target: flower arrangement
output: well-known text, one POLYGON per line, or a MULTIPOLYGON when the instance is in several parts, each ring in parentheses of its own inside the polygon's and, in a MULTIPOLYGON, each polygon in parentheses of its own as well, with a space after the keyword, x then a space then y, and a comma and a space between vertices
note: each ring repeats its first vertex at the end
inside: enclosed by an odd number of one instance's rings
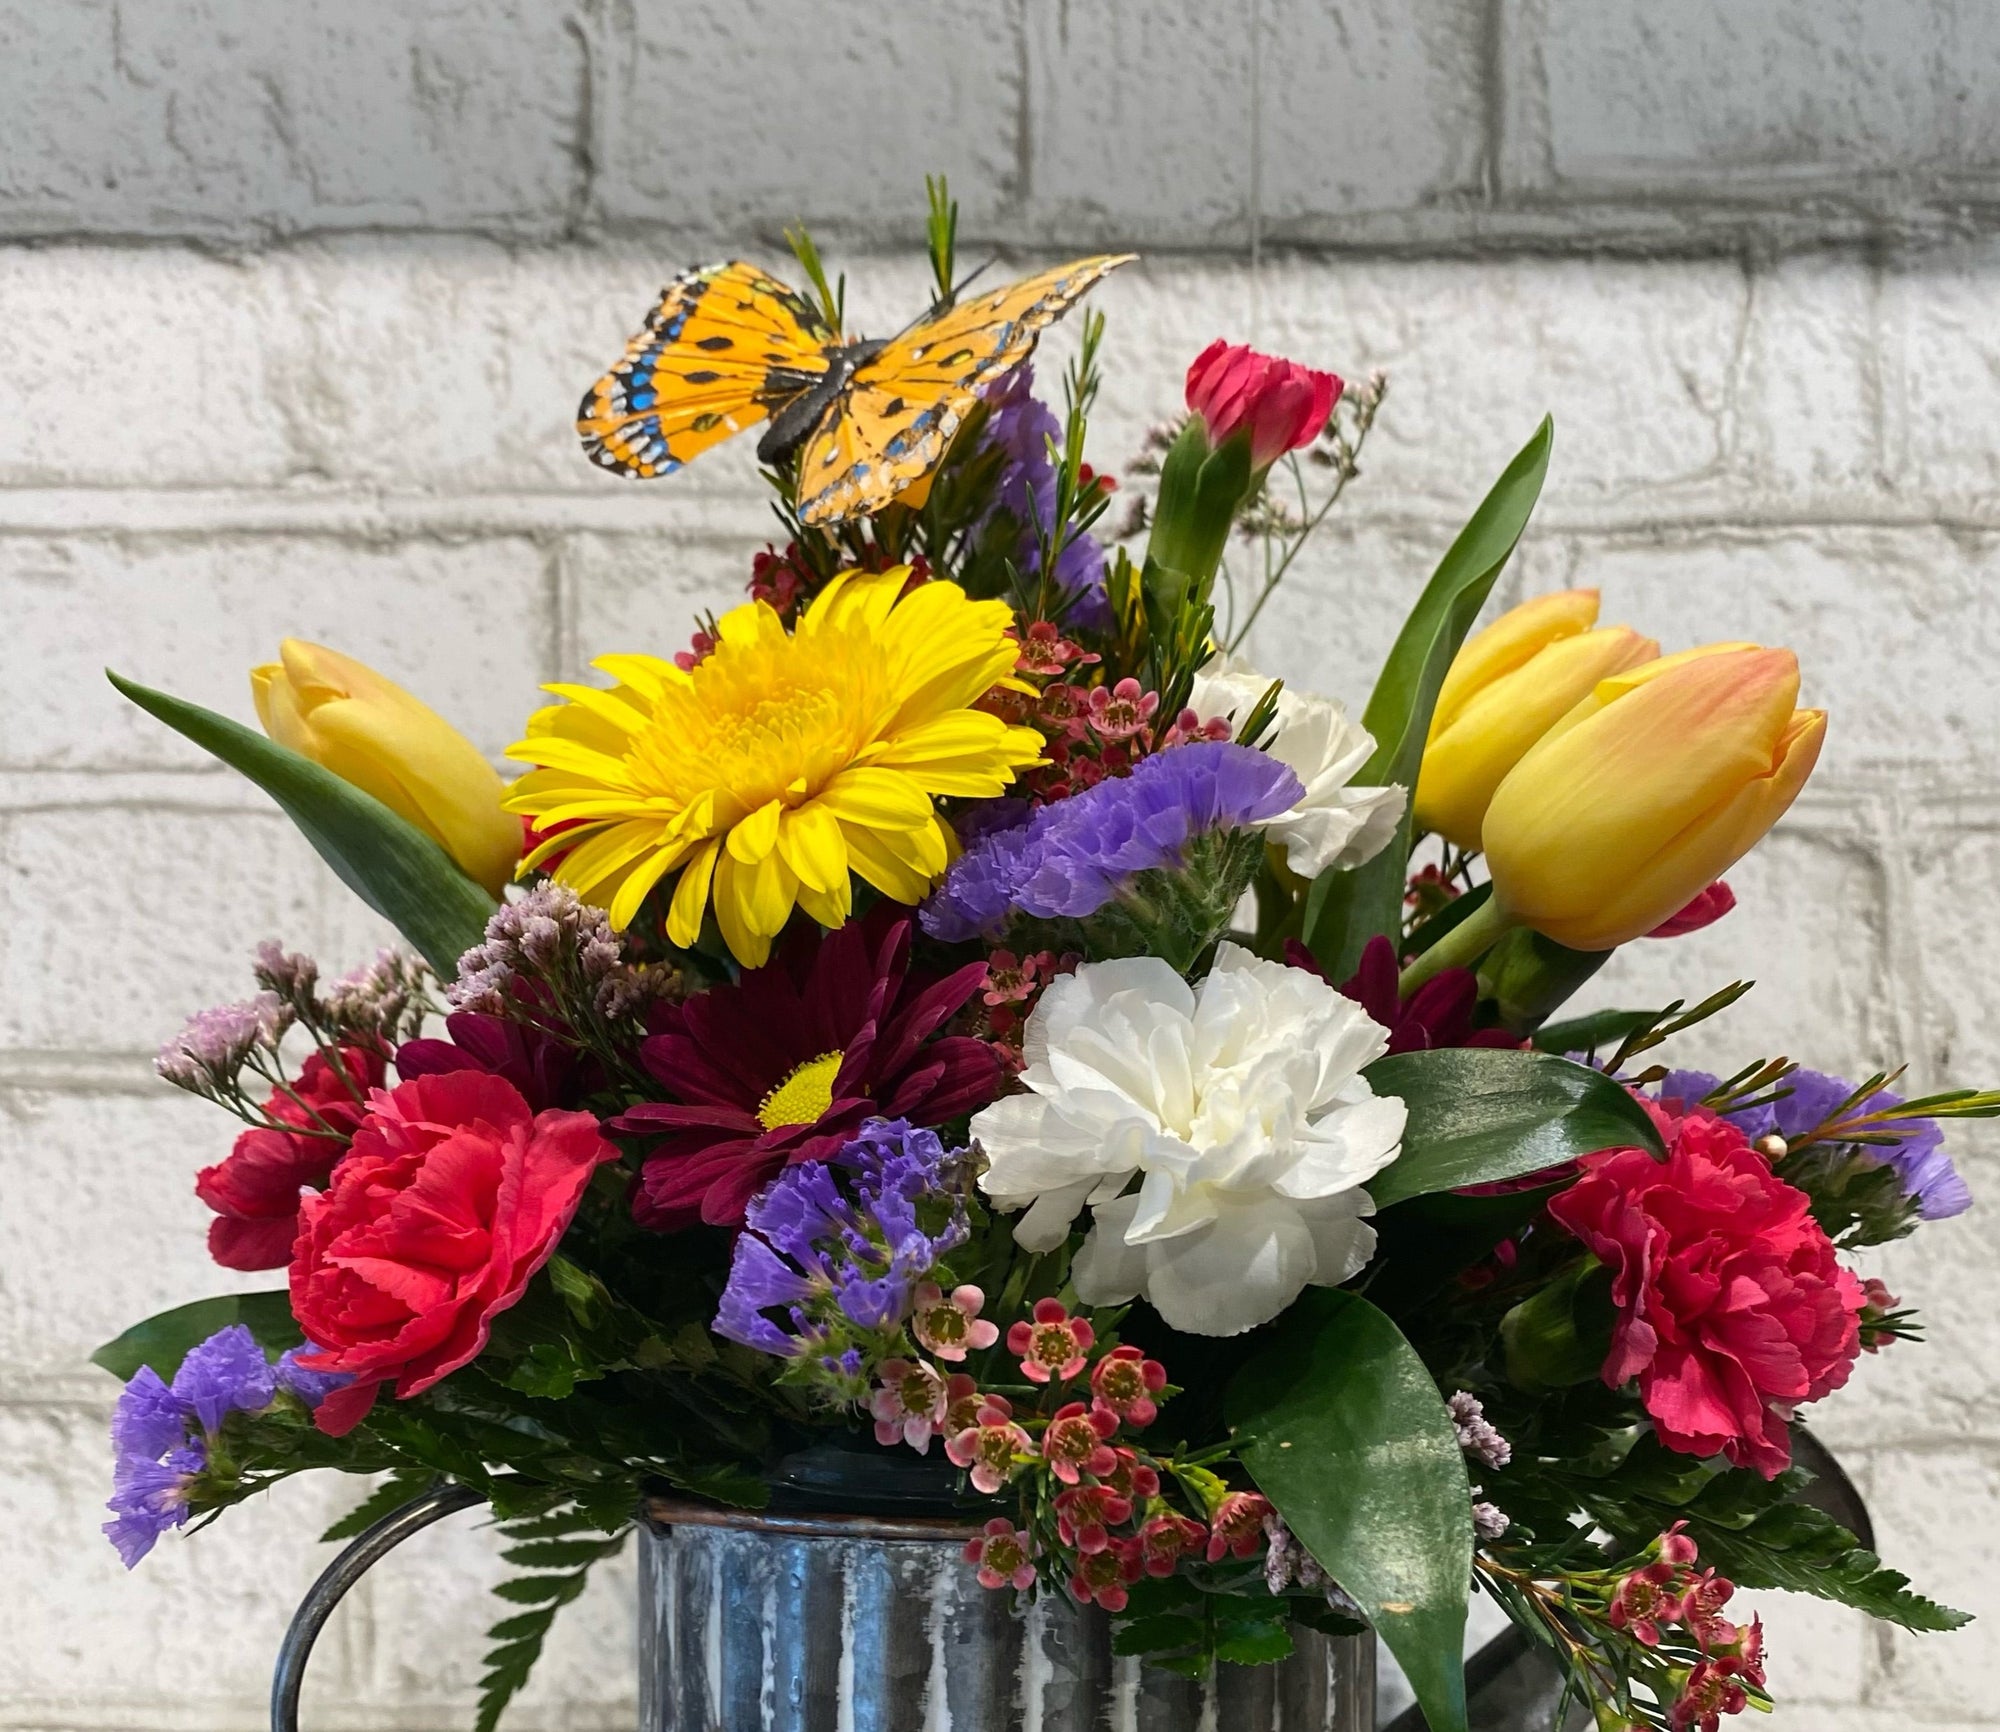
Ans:
MULTIPOLYGON (((510 785, 422 702, 333 650, 292 641, 252 678, 259 732, 122 680, 127 695, 263 785, 407 944, 336 980, 273 941, 256 950, 253 998, 198 1014, 160 1053, 159 1074, 244 1121, 230 1152, 194 1179, 222 1267, 289 1271, 285 1288, 197 1302, 143 1322, 98 1355, 122 1377, 109 1537, 132 1565, 165 1533, 307 1467, 386 1476, 339 1533, 443 1478, 481 1492, 516 1545, 480 1723, 490 1727, 590 1562, 616 1548, 647 1479, 743 1509, 798 1495, 797 1462, 899 1458, 968 1523, 965 1566, 996 1593, 1069 1595, 1117 1617, 1119 1650, 1188 1672, 1283 1657, 1295 1626, 1380 1633, 1439 1731, 1466 1725, 1460 1650, 1469 1592, 1486 1592, 1553 1655, 1603 1726, 1695 1727, 1767 1700, 1759 1626, 1726 1616, 1734 1586, 1799 1588, 1923 1631, 1957 1624, 1809 1502, 1792 1439, 1859 1356, 1917 1336, 1915 1317, 1851 1256, 1970 1205, 1938 1121, 2000 1110, 2000 1095, 1955 1091, 1914 1099, 1754 1054, 1727 1078, 1653 1064, 1647 1055, 1747 990, 1717 981, 1697 1004, 1555 1016, 1617 945, 1689 931, 1731 911, 1722 875, 1782 814, 1812 769, 1825 727, 1789 650, 1726 643, 1672 652, 1597 617, 1594 591, 1540 597, 1469 633, 1532 510, 1551 451, 1544 422, 1422 589, 1361 717, 1263 676, 1236 655, 1248 624, 1349 481, 1387 388, 1218 343, 1191 363, 1183 418, 1158 430, 1120 488, 1082 462, 1103 321, 1088 317, 1060 417, 1039 400, 1024 356, 982 383, 894 498, 835 520, 803 509, 796 452, 766 471, 789 540, 752 561, 749 598, 673 645, 616 646, 526 722, 510 785)), ((670 441, 598 434, 597 454, 665 473, 670 441)), ((941 194, 931 233, 942 308, 952 304, 951 228, 941 194)), ((645 411, 630 381, 595 399, 645 411)))

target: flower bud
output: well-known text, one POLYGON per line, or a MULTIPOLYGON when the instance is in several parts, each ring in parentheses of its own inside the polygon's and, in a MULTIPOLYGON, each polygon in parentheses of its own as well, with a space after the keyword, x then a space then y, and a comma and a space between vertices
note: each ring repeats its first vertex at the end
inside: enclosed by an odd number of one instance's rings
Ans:
POLYGON ((419 700, 363 664, 324 647, 289 638, 280 645, 280 661, 251 670, 253 697, 266 734, 369 794, 437 841, 468 875, 497 897, 511 874, 523 845, 519 821, 502 809, 504 782, 469 741, 419 700))
POLYGON ((1792 651, 1724 643, 1655 660, 1602 680, 1533 746, 1501 783, 1485 813, 1482 838, 1497 905, 1509 917, 1576 951, 1606 950, 1653 930, 1683 908, 1758 841, 1790 804, 1818 760, 1826 713, 1796 708, 1799 670, 1792 651))
POLYGON ((1344 387, 1337 375, 1257 352, 1244 345, 1230 345, 1218 338, 1193 361, 1186 376, 1186 406, 1205 421, 1211 446, 1219 446, 1239 431, 1248 432, 1252 471, 1263 471, 1285 452, 1311 445, 1325 426, 1344 387))
POLYGON ((1604 679, 1658 657, 1658 643, 1622 626, 1591 630, 1599 610, 1596 590, 1562 591, 1519 605, 1466 642, 1449 670, 1435 706, 1414 800, 1416 823, 1467 850, 1480 848, 1482 822, 1495 789, 1540 737, 1604 679))

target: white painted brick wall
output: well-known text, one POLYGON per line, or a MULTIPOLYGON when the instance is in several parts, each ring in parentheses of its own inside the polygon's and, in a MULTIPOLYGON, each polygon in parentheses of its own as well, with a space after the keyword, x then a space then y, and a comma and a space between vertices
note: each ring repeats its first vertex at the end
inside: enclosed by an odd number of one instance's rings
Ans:
MULTIPOLYGON (((964 205, 968 257, 1135 244, 1153 256, 1099 292, 1112 324, 1094 459, 1122 464, 1196 348, 1219 332, 1395 382, 1363 484, 1256 633, 1265 666, 1358 704, 1405 605, 1466 509, 1547 407, 1559 420, 1551 487, 1505 593, 1597 582, 1608 612, 1676 643, 1736 633, 1795 644, 1834 723, 1819 778, 1781 832, 1735 876, 1743 911, 1713 932, 1621 956, 1593 994, 1633 1002, 1757 975, 1754 999, 1689 1053, 1773 1049, 1828 1066, 1910 1060, 1919 1082, 2000 1080, 2000 998, 1985 915, 2000 881, 2000 599, 2000 15, 1987 0, 1214 0, 987 0, 905 7, 768 1, 0 0, 0 605, 8 695, 0 737, 0 1529, 11 1545, 0 1601, 0 1732, 231 1732, 260 1725, 269 1657, 344 1487, 296 1484, 125 1577, 98 1536, 109 1385, 84 1362, 90 1344, 137 1313, 232 1284, 205 1265, 190 1174, 227 1144, 228 1123, 149 1083, 144 1055, 185 1009, 240 990, 242 951, 267 932, 349 962, 382 935, 268 807, 118 702, 96 673, 105 663, 247 715, 244 670, 289 630, 340 644, 423 691, 491 752, 510 739, 536 685, 611 647, 674 648, 695 608, 730 600, 768 529, 747 447, 649 488, 614 485, 581 462, 567 419, 672 267, 728 249, 774 260, 779 228, 804 213, 846 265, 864 329, 893 324, 922 299, 920 174, 944 167, 964 205)), ((2000 1344, 1984 1213, 1882 1254, 1884 1276, 1926 1308, 1933 1340, 1870 1360, 1824 1422, 1873 1500, 1888 1552, 1986 1620, 1956 1639, 1908 1640, 1810 1603, 1772 1609, 1781 1727, 1873 1732, 2000 1723, 2000 1344)), ((365 1732, 440 1732, 467 1724, 491 1551, 474 1531, 426 1535, 361 1590, 322 1650, 308 1723, 365 1732)), ((629 1571, 592 1591, 513 1724, 572 1732, 631 1724, 629 1571)), ((1976 1189, 2000 1195, 2000 1139, 1960 1138, 1976 1189)))

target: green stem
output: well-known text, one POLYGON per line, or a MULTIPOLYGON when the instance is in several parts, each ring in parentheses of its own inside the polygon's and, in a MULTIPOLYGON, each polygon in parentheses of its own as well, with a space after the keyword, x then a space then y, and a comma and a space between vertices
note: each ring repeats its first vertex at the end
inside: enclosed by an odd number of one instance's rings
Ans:
POLYGON ((1399 983, 1400 996, 1406 999, 1421 985, 1449 967, 1470 967, 1518 922, 1499 908, 1497 901, 1491 898, 1414 960, 1402 972, 1399 983))

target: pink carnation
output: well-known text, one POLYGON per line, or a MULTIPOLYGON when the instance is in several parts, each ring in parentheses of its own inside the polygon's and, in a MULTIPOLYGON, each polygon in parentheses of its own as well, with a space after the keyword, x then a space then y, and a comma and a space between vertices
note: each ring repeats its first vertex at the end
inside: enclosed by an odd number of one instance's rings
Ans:
POLYGON ((1637 1378, 1640 1397, 1668 1448, 1703 1457, 1717 1452, 1771 1479, 1789 1464, 1791 1410, 1844 1384, 1859 1350, 1858 1317, 1866 1301, 1860 1281, 1838 1263, 1832 1243, 1810 1216, 1807 1195, 1777 1178, 1738 1128, 1705 1112, 1676 1120, 1654 1109, 1670 1147, 1664 1164, 1638 1148, 1606 1151, 1583 1161, 1584 1177, 1550 1204, 1550 1213, 1611 1270, 1617 1317, 1603 1379, 1612 1388, 1637 1378))

